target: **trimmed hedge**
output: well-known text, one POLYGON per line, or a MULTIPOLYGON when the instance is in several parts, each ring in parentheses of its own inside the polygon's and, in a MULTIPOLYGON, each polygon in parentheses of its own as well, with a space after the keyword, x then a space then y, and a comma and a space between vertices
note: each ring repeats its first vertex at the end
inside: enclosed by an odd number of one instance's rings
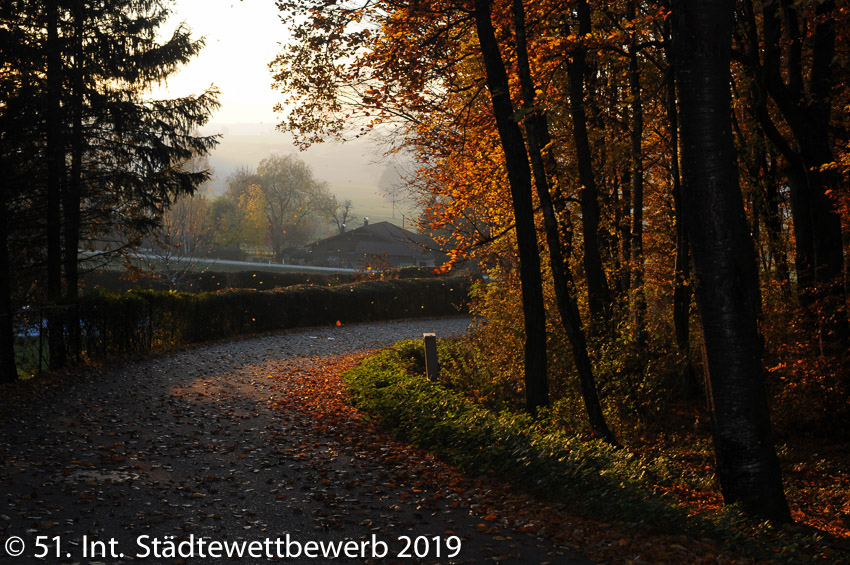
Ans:
POLYGON ((467 277, 369 281, 331 287, 323 286, 301 285, 267 291, 233 290, 214 293, 182 293, 145 290, 116 294, 103 294, 85 297, 80 301, 79 310, 84 345, 88 358, 101 358, 118 354, 137 353, 241 335, 303 327, 353 323, 393 319, 458 315, 465 312, 471 279, 467 277))
MULTIPOLYGON (((365 278, 362 273, 310 272, 274 272, 257 269, 239 271, 206 271, 187 275, 174 290, 189 292, 214 292, 232 289, 270 290, 277 288, 306 284, 329 286, 352 283, 365 278)), ((137 280, 127 280, 124 271, 110 270, 99 270, 84 275, 84 293, 97 294, 103 292, 125 292, 129 290, 148 289, 169 289, 169 282, 155 275, 137 280)), ((441 278, 433 273, 434 267, 408 267, 385 272, 386 278, 408 279, 441 278)))
MULTIPOLYGON (((266 290, 303 284, 310 284, 327 286, 353 282, 359 278, 355 274, 339 273, 274 272, 259 270, 246 270, 244 271, 222 272, 209 271, 188 275, 175 290, 190 292, 214 292, 229 289, 243 289, 266 290)), ((102 270, 86 274, 84 278, 84 292, 95 295, 104 292, 123 292, 142 289, 168 289, 168 282, 160 278, 148 277, 137 280, 127 280, 123 271, 102 270)))

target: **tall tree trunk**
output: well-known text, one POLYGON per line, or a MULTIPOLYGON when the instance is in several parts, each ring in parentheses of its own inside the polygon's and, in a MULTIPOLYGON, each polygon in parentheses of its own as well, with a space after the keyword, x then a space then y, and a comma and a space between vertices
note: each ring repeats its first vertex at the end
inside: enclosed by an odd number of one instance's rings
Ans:
POLYGON ((537 106, 534 81, 531 72, 527 48, 525 13, 522 0, 513 0, 514 25, 516 36, 517 61, 526 116, 524 122, 532 171, 542 211, 557 304, 562 323, 572 348, 586 412, 592 429, 609 443, 616 444, 616 440, 608 427, 600 404, 579 309, 575 297, 575 287, 570 267, 564 255, 559 233, 557 216, 553 206, 543 151, 551 142, 546 114, 537 106))
POLYGON ((18 377, 15 357, 14 322, 11 297, 11 266, 8 247, 9 225, 9 219, 7 199, 8 191, 4 166, 2 161, 3 147, 0 147, 0 383, 14 382, 18 377))
POLYGON ((621 175, 622 179, 621 184, 622 188, 621 213, 621 220, 618 227, 620 234, 622 261, 623 267, 620 277, 620 284, 623 290, 624 296, 628 297, 631 292, 633 282, 632 277, 631 261, 632 253, 631 249, 632 245, 631 226, 632 228, 632 196, 631 173, 628 169, 624 167, 622 172, 617 171, 613 174, 621 175))
POLYGON ((730 117, 730 66, 731 38, 734 4, 733 0, 677 0, 673 10, 673 33, 675 64, 679 89, 683 172, 683 203, 695 269, 696 295, 702 322, 707 368, 709 400, 718 479, 726 504, 740 503, 745 511, 757 517, 778 522, 789 522, 791 517, 783 489, 770 423, 760 355, 760 341, 756 321, 757 277, 753 246, 749 233, 738 180, 730 117))
POLYGON ((533 212, 531 173, 521 130, 517 121, 510 95, 510 89, 507 74, 492 24, 490 12, 490 0, 475 0, 475 16, 477 32, 485 65, 488 86, 501 143, 505 156, 514 213, 520 264, 520 275, 526 338, 525 343, 525 376, 527 408, 533 415, 538 408, 549 405, 546 348, 545 310, 543 298, 541 269, 533 212))
MULTIPOLYGON (((588 300, 592 319, 590 324, 593 329, 611 315, 612 300, 601 258, 599 229, 600 219, 599 195, 594 172, 587 125, 587 114, 585 108, 585 77, 587 72, 586 47, 578 47, 572 51, 572 62, 568 65, 570 110, 572 120, 577 162, 581 186, 580 195, 584 248, 584 264, 588 290, 588 300)), ((578 21, 578 37, 584 37, 592 32, 591 24, 590 9, 586 0, 579 0, 577 6, 578 21)))
POLYGON ((611 208, 613 212, 613 224, 616 228, 611 237, 611 255, 612 261, 611 265, 613 274, 612 281, 612 291, 615 296, 623 296, 626 292, 623 272, 628 261, 623 252, 622 230, 624 218, 628 211, 624 204, 620 194, 621 190, 619 175, 615 172, 611 176, 611 190, 609 200, 611 208))
POLYGON ((66 317, 68 328, 68 352, 79 361, 81 350, 81 331, 77 303, 79 288, 78 252, 80 236, 82 178, 82 162, 84 143, 82 119, 83 113, 83 78, 84 68, 82 38, 84 13, 80 1, 76 0, 73 5, 74 31, 74 62, 71 104, 72 124, 70 145, 71 157, 70 173, 66 188, 63 192, 64 248, 65 302, 67 310, 66 317))
POLYGON ((764 164, 764 207, 765 227, 767 232, 770 254, 776 270, 775 278, 785 285, 790 282, 789 269, 785 245, 782 236, 783 230, 780 209, 781 196, 779 190, 779 181, 775 156, 764 164))
MULTIPOLYGON (((631 235, 632 239, 631 252, 631 266, 633 273, 633 315, 634 333, 638 347, 642 348, 646 340, 645 320, 647 307, 644 284, 643 221, 644 197, 644 176, 642 143, 644 124, 642 94, 638 56, 638 48, 633 41, 629 48, 629 87, 631 102, 631 130, 630 135, 631 155, 632 207, 633 211, 631 235)), ((636 18, 636 0, 630 0, 628 7, 628 16, 633 22, 636 18)))
POLYGON ((62 138, 61 99, 61 75, 62 70, 61 51, 58 35, 58 0, 46 0, 47 20, 47 98, 46 124, 47 162, 47 212, 46 216, 47 256, 47 319, 49 358, 49 368, 56 369, 65 366, 66 360, 63 326, 63 311, 61 307, 62 289, 62 252, 61 193, 62 178, 64 174, 64 152, 62 138))
POLYGON ((681 179, 679 163, 679 124, 676 91, 675 67, 673 61, 671 32, 668 18, 664 25, 666 58, 670 66, 666 94, 665 106, 670 135, 669 144, 671 179, 676 237, 676 245, 673 284, 673 320, 678 354, 680 361, 680 385, 685 397, 695 397, 699 392, 699 383, 691 354, 690 327, 690 307, 691 303, 690 276, 690 257, 686 226, 682 208, 681 179))

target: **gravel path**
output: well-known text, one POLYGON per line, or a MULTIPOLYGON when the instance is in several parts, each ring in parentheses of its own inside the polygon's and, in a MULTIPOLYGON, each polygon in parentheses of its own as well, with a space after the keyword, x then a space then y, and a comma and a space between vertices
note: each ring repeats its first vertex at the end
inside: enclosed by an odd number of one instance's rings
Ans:
POLYGON ((307 413, 298 410, 299 378, 310 371, 326 371, 351 353, 382 347, 432 331, 442 338, 464 332, 469 320, 453 319, 380 323, 299 331, 198 347, 91 374, 25 400, 3 419, 0 449, 0 563, 228 563, 228 547, 247 551, 243 563, 285 562, 292 563, 588 563, 542 536, 514 531, 490 517, 482 517, 451 485, 440 483, 446 466, 425 455, 415 470, 397 464, 397 453, 407 448, 389 437, 368 451, 340 434, 319 433, 307 413), (323 558, 320 542, 342 549, 339 558, 323 558), (410 539, 410 559, 399 556, 410 539), (277 399, 285 399, 288 409, 280 410, 277 399), (21 557, 10 557, 23 546, 21 557))

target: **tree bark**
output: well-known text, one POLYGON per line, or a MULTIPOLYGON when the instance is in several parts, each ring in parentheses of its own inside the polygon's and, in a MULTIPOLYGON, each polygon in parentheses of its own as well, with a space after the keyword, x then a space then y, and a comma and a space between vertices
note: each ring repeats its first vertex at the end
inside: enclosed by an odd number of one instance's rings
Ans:
POLYGON ((535 93, 536 89, 531 72, 527 48, 525 13, 522 0, 512 0, 516 41, 517 61, 526 116, 524 122, 532 172, 542 211, 557 304, 563 327, 571 345, 579 379, 582 396, 590 425, 594 432, 611 444, 617 444, 616 439, 608 427, 600 404, 579 309, 575 297, 575 287, 570 267, 564 255, 560 239, 557 216, 551 198, 549 178, 554 172, 547 173, 543 152, 551 142, 546 114, 538 107, 535 93))
MULTIPOLYGON (((631 234, 631 263, 633 287, 632 297, 634 334, 638 348, 642 349, 646 339, 645 321, 647 308, 644 285, 643 219, 644 199, 644 174, 642 144, 644 125, 642 94, 637 46, 632 41, 629 50, 629 87, 631 102, 631 130, 630 134, 631 158, 632 206, 633 212, 631 234)), ((630 20, 636 20, 636 0, 630 0, 628 7, 628 16, 630 20)))
POLYGON ((696 397, 699 393, 699 382, 691 355, 690 326, 691 291, 690 286, 690 259, 689 246, 682 205, 681 176, 679 162, 679 124, 676 94, 676 74, 673 59, 671 32, 668 18, 664 25, 665 39, 665 52, 669 67, 665 106, 670 135, 669 144, 671 179, 676 235, 676 246, 673 283, 673 314, 674 330, 680 363, 680 384, 683 394, 687 397, 696 397))
MULTIPOLYGON (((598 188, 596 183, 588 132, 585 105, 586 48, 578 47, 572 51, 572 61, 568 66, 569 98, 579 177, 581 185, 580 194, 584 248, 584 264, 588 290, 588 299, 591 316, 591 328, 608 318, 611 313, 612 299, 602 262, 599 238, 600 210, 598 188)), ((586 0, 579 0, 576 8, 579 20, 578 35, 583 37, 591 33, 590 9, 586 0)))
POLYGON ((533 415, 540 408, 549 405, 546 348, 545 311, 543 298, 540 260, 533 214, 531 174, 525 145, 510 96, 510 89, 507 74, 492 24, 490 12, 490 0, 475 0, 475 23, 486 71, 486 77, 501 143, 505 156, 515 222, 520 263, 523 309, 526 336, 525 345, 525 379, 527 408, 533 415))
POLYGON ((632 253, 631 249, 632 243, 631 229, 632 223, 632 194, 631 175, 629 170, 624 166, 622 171, 615 171, 614 174, 620 176, 622 180, 618 183, 622 186, 621 213, 621 217, 617 227, 620 233, 622 263, 623 267, 620 276, 620 285, 625 296, 628 296, 631 291, 633 282, 632 277, 631 261, 632 253))
POLYGON ((696 295, 702 322, 707 369, 707 382, 717 475, 726 504, 739 503, 749 515, 777 522, 791 522, 790 513, 784 493, 771 428, 765 390, 756 317, 757 277, 753 244, 749 234, 737 173, 737 165, 731 129, 730 70, 731 39, 734 4, 733 0, 677 0, 673 10, 673 44, 679 92, 683 177, 683 203, 695 269, 696 295))
POLYGON ((84 86, 83 75, 85 71, 83 59, 83 46, 84 12, 79 0, 74 2, 72 14, 74 19, 74 61, 71 105, 72 118, 70 147, 71 161, 69 178, 62 196, 63 208, 64 267, 66 319, 68 326, 68 354, 74 356, 78 361, 82 350, 81 332, 77 302, 79 290, 79 272, 78 255, 81 227, 82 163, 84 148, 83 122, 84 86))
POLYGON ((790 280, 786 248, 782 236, 783 231, 781 214, 779 205, 782 199, 779 190, 779 181, 775 156, 763 165, 765 177, 764 188, 764 218, 768 239, 770 254, 774 263, 776 272, 775 276, 777 280, 787 286, 790 280))
POLYGON ((64 152, 62 138, 61 99, 61 74, 62 70, 61 51, 58 35, 58 0, 46 0, 47 18, 47 94, 46 98, 47 194, 46 234, 47 238, 47 319, 49 358, 49 368, 54 369, 64 367, 66 363, 63 325, 63 311, 61 307, 62 289, 62 251, 61 192, 62 178, 64 174, 64 152))

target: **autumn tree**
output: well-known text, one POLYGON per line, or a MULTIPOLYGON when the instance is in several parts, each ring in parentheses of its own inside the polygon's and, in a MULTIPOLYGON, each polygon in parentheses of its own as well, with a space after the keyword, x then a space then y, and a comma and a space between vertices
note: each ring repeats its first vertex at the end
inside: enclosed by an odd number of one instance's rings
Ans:
MULTIPOLYGON (((281 128, 293 132, 302 147, 329 138, 346 138, 378 133, 387 150, 413 156, 417 165, 404 180, 425 208, 424 221, 452 245, 450 266, 470 257, 494 276, 473 305, 489 317, 484 331, 511 338, 493 344, 501 373, 492 380, 510 379, 512 393, 533 390, 523 386, 528 317, 540 316, 538 308, 520 299, 535 277, 523 271, 536 247, 544 297, 549 393, 556 403, 584 401, 591 426, 599 436, 606 418, 618 434, 633 440, 673 401, 683 403, 682 414, 700 417, 697 346, 710 347, 708 390, 717 437, 718 465, 726 470, 742 463, 731 460, 721 432, 730 420, 723 403, 735 394, 724 388, 731 381, 741 386, 739 402, 752 408, 752 424, 758 434, 766 430, 761 354, 792 350, 792 342, 762 341, 756 324, 782 338, 784 329, 769 327, 779 312, 760 309, 759 272, 754 270, 753 240, 766 243, 761 255, 765 288, 778 276, 784 289, 799 283, 801 293, 809 283, 795 278, 797 265, 783 262, 786 243, 810 247, 797 196, 816 193, 791 187, 791 153, 805 151, 789 120, 805 115, 818 131, 828 131, 833 163, 809 159, 820 170, 808 183, 850 170, 841 134, 847 128, 835 109, 850 102, 850 91, 837 85, 844 72, 840 57, 826 69, 824 53, 846 54, 846 36, 835 31, 844 13, 830 2, 800 4, 791 2, 737 3, 737 20, 723 23, 723 63, 713 62, 714 80, 727 82, 726 100, 718 99, 719 86, 696 90, 702 63, 686 48, 684 64, 678 64, 668 2, 611 1, 603 5, 582 0, 440 0, 433 2, 308 0, 278 3, 293 35, 271 67, 283 96, 281 128), (696 129, 694 97, 703 96, 725 127, 722 150, 695 170, 693 163, 706 149, 689 138, 689 171, 682 169, 685 133, 696 129), (717 317, 721 312, 740 335, 724 364, 740 353, 742 364, 722 383, 726 370, 717 368, 717 317), (684 192, 713 177, 729 218, 717 218, 684 192), (705 266, 717 243, 701 231, 714 220, 729 222, 728 265, 705 266), (786 88, 802 73, 804 87, 791 112, 770 94, 768 60, 786 88), (742 290, 733 291, 710 278, 727 274, 738 268, 742 290), (833 81, 831 101, 819 95, 814 80, 833 81), (694 288, 701 292, 697 302, 706 332, 695 331, 694 288), (728 304, 707 302, 707 286, 729 298, 728 304), (563 383, 577 374, 581 398, 563 383), (599 409, 593 407, 593 385, 598 386, 599 409), (764 46, 767 31, 774 34, 770 50, 764 46), (730 56, 729 33, 734 33, 735 49, 730 56), (697 213, 702 226, 688 227, 697 213), (728 153, 731 138, 740 151, 728 153)), ((800 297, 823 338, 818 368, 840 358, 840 327, 820 315, 844 312, 842 304, 827 312, 822 306, 844 295, 819 281, 800 297)), ((846 197, 825 185, 836 214, 848 209, 846 197)), ((828 216, 823 214, 824 241, 835 241, 828 216)), ((769 465, 769 446, 758 455, 769 465)), ((776 368, 792 375, 790 365, 776 368)))
POLYGON ((600 209, 599 196, 589 136, 586 97, 586 77, 590 71, 587 62, 587 46, 584 41, 592 34, 591 8, 587 0, 578 0, 575 11, 578 20, 571 34, 576 40, 568 61, 569 105, 572 122, 572 131, 579 177, 581 185, 579 192, 582 212, 581 217, 583 232, 583 260, 587 285, 589 309, 596 325, 612 313, 612 298, 603 265, 600 244, 600 209))
POLYGON ((242 218, 238 206, 238 202, 226 196, 221 196, 212 200, 210 204, 210 219, 214 231, 213 240, 214 244, 227 247, 238 247, 244 240, 241 230, 242 218))
POLYGON ((301 245, 306 244, 312 234, 310 221, 317 217, 327 216, 332 209, 333 201, 325 182, 316 180, 312 171, 306 163, 292 154, 284 156, 274 155, 261 161, 257 169, 260 179, 259 183, 266 201, 266 214, 271 243, 276 259, 281 260, 284 245, 301 245))
POLYGON ((242 243, 253 245, 271 245, 276 261, 282 260, 286 248, 297 247, 306 243, 313 237, 318 224, 333 220, 338 213, 336 199, 328 191, 326 183, 315 178, 309 166, 295 155, 290 154, 285 156, 273 155, 262 160, 256 170, 246 167, 236 170, 227 178, 227 192, 212 203, 217 242, 235 247, 242 243))
POLYGON ((229 247, 238 247, 242 244, 255 246, 264 244, 267 236, 267 224, 265 214, 265 200, 259 185, 260 179, 254 170, 246 166, 241 166, 226 177, 226 192, 213 200, 210 206, 211 219, 215 234, 214 239, 216 244, 229 247))
POLYGON ((664 111, 669 131, 668 142, 669 177, 673 208, 673 218, 675 233, 675 257, 673 277, 672 315, 677 351, 681 366, 680 377, 680 386, 687 396, 696 396, 699 387, 697 375, 691 357, 690 312, 691 300, 690 275, 690 252, 682 202, 682 190, 680 164, 679 127, 679 113, 676 87, 672 32, 669 19, 665 19, 662 30, 664 55, 667 65, 668 74, 664 88, 664 111))
POLYGON ((244 191, 240 193, 237 203, 240 230, 241 242, 253 246, 268 245, 271 237, 267 210, 268 206, 265 194, 257 177, 257 182, 249 184, 244 191))
POLYGON ((475 22, 498 132, 505 159, 513 209, 520 265, 520 274, 525 332, 525 379, 527 406, 531 414, 549 404, 548 377, 547 372, 545 314, 540 267, 540 260, 533 212, 531 171, 523 135, 515 117, 516 113, 511 99, 509 81, 491 20, 490 0, 475 0, 475 22))
MULTIPOLYGON (((571 267, 561 253, 560 231, 569 232, 570 212, 563 209, 564 197, 552 201, 546 175, 556 175, 553 165, 557 161, 540 114, 524 121, 523 127, 539 132, 523 136, 519 121, 532 113, 537 101, 526 99, 524 109, 513 98, 513 82, 518 78, 510 49, 512 23, 504 4, 448 2, 442 5, 411 3, 386 5, 386 12, 344 3, 318 2, 309 22, 297 28, 288 52, 278 59, 280 84, 292 97, 288 125, 308 143, 327 135, 342 134, 346 116, 370 130, 376 123, 398 123, 408 135, 399 137, 423 165, 417 180, 425 189, 433 229, 451 225, 457 247, 475 253, 510 231, 516 235, 517 259, 524 301, 526 386, 527 404, 532 411, 548 402, 540 266, 532 189, 536 185, 544 213, 549 247, 564 324, 573 343, 593 426, 601 435, 610 437, 596 396, 581 316, 569 276, 560 276, 571 267), (333 32, 363 19, 362 31, 342 34, 333 32), (375 38, 369 50, 350 58, 368 38, 375 38), (496 190, 484 188, 483 177, 500 186, 496 190), (549 171, 541 171, 542 152, 546 152, 549 171), (560 206, 561 221, 555 218, 555 206, 560 206), (381 79, 385 76, 394 76, 392 83, 381 79), (325 51, 320 56, 308 48, 325 51)), ((529 75, 524 89, 537 89, 529 75)), ((524 14, 521 4, 514 4, 513 12, 524 14)), ((285 5, 293 14, 304 8, 285 5)))
MULTIPOLYGON (((152 232, 144 244, 159 260, 159 268, 168 280, 178 283, 192 270, 197 267, 198 259, 208 256, 215 242, 215 218, 206 193, 210 191, 208 181, 200 185, 195 193, 181 195, 174 199, 163 212, 159 224, 152 232)), ((191 172, 212 172, 207 156, 198 155, 186 161, 182 168, 191 172)))
MULTIPOLYGON (((521 86, 523 109, 526 114, 523 120, 526 135, 529 158, 542 214, 557 304, 562 323, 571 345, 586 411, 592 428, 609 443, 617 443, 608 427, 601 408, 581 316, 577 303, 575 285, 569 263, 565 258, 560 236, 559 222, 550 187, 553 183, 557 185, 559 173, 552 151, 547 115, 538 105, 536 94, 538 88, 533 77, 529 58, 525 9, 521 0, 514 0, 512 4, 513 21, 516 38, 517 69, 521 86)), ((567 237, 572 240, 572 233, 567 237)))

